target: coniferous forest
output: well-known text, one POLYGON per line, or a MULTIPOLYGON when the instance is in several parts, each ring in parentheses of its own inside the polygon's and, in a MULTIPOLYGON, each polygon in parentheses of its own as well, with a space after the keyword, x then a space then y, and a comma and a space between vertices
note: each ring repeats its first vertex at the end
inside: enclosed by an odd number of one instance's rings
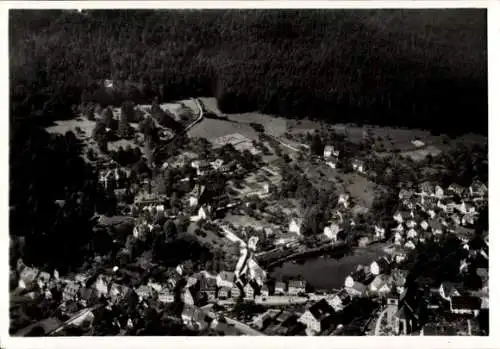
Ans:
POLYGON ((486 11, 481 9, 331 10, 128 10, 117 11, 95 10, 82 12, 56 11, 10 11, 10 44, 12 96, 25 115, 33 109, 50 111, 51 118, 63 118, 72 115, 66 106, 86 100, 119 105, 123 100, 150 101, 156 96, 162 101, 202 95, 216 97, 223 112, 261 111, 296 118, 306 117, 334 122, 348 122, 429 128, 440 132, 465 131, 487 132, 486 11), (102 86, 103 79, 113 79, 116 87, 113 93, 105 92, 102 86))

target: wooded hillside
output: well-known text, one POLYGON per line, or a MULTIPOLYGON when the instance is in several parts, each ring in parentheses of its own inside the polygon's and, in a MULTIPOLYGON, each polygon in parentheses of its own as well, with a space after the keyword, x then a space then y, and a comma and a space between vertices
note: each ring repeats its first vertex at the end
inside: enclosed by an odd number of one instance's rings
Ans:
MULTIPOLYGON (((12 92, 15 101, 26 101, 50 108, 62 119, 68 111, 63 104, 89 100, 118 104, 124 99, 150 102, 155 95, 163 101, 198 95, 216 95, 222 112, 239 112, 259 109, 264 112, 291 117, 309 117, 334 121, 359 122, 463 131, 487 131, 486 11, 478 9, 447 9, 441 10, 160 10, 85 11, 81 13, 65 11, 36 11, 18 10, 10 12, 10 55, 12 92), (102 79, 114 79, 116 89, 110 94, 102 88, 102 79)), ((31 112, 31 108, 22 110, 25 114, 31 112)))

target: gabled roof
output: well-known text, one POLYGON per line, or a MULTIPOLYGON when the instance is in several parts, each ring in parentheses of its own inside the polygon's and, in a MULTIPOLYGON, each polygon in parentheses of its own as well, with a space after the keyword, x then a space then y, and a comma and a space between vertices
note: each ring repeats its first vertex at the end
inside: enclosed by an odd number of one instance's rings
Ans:
POLYGON ((203 291, 215 291, 217 287, 216 280, 217 279, 212 278, 202 277, 200 280, 200 290, 203 291))
POLYGON ((306 282, 302 280, 290 280, 288 284, 289 288, 305 288, 306 284, 306 282))
POLYGON ((230 282, 234 282, 235 280, 235 276, 234 272, 225 271, 221 271, 218 275, 218 277, 222 280, 230 282))
POLYGON ((381 274, 377 276, 376 276, 374 280, 370 283, 370 288, 374 288, 374 289, 378 290, 383 286, 386 284, 388 284, 390 280, 390 276, 386 274, 381 274))
POLYGON ((334 310, 328 303, 325 299, 322 299, 314 304, 308 309, 313 316, 316 320, 321 321, 334 314, 335 312, 334 310))
POLYGON ((280 288, 284 289, 286 288, 286 284, 285 283, 281 281, 277 281, 275 284, 275 288, 280 288))

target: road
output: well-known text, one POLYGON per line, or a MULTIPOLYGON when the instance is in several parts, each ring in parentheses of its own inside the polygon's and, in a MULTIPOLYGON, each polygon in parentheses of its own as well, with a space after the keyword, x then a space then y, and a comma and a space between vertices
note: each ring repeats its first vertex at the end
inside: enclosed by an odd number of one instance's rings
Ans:
POLYGON ((252 336, 265 336, 265 334, 256 330, 245 324, 241 322, 231 318, 225 317, 227 323, 232 325, 238 330, 247 335, 252 336))
POLYGON ((378 336, 385 335, 381 333, 381 323, 383 319, 386 315, 388 310, 386 307, 379 315, 379 316, 377 319, 375 327, 375 331, 374 335, 377 336, 378 336))
MULTIPOLYGON (((225 319, 227 323, 234 326, 234 328, 246 335, 251 336, 265 336, 265 334, 256 330, 245 324, 237 320, 224 316, 225 319)), ((215 319, 219 317, 216 314, 211 311, 206 311, 206 314, 211 317, 215 319)))
POLYGON ((51 335, 56 333, 62 330, 73 323, 77 320, 82 318, 86 316, 89 313, 105 305, 102 304, 98 304, 93 306, 92 307, 83 309, 78 312, 69 319, 64 322, 61 326, 55 329, 46 335, 51 335))
POLYGON ((204 113, 201 104, 197 98, 196 97, 195 102, 199 110, 199 116, 191 123, 184 128, 184 130, 174 135, 171 139, 167 141, 167 144, 156 149, 155 148, 155 153, 161 151, 167 147, 178 135, 181 135, 186 133, 193 127, 198 123, 202 121, 204 117, 204 113))
POLYGON ((278 138, 274 136, 270 135, 268 136, 272 138, 275 140, 285 147, 290 149, 296 152, 299 152, 300 150, 284 142, 278 138))

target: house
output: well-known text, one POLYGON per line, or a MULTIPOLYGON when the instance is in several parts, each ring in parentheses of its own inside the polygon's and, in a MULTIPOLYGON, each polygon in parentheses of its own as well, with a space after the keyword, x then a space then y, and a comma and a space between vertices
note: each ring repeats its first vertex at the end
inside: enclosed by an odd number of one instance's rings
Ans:
POLYGON ((289 232, 292 233, 293 233, 299 236, 301 235, 301 229, 302 221, 299 219, 292 219, 289 224, 289 232))
POLYGON ((394 248, 391 253, 392 261, 393 261, 397 264, 399 264, 401 263, 407 259, 407 255, 405 250, 400 247, 396 248, 394 248))
POLYGON ((481 305, 482 303, 481 298, 472 296, 452 296, 450 300, 450 311, 454 314, 467 315, 471 315, 477 317, 481 309, 481 305))
POLYGON ((461 288, 460 284, 446 281, 442 282, 439 288, 439 295, 445 300, 450 301, 451 297, 459 296, 462 294, 457 290, 461 289, 461 288))
POLYGON ((275 285, 274 292, 275 295, 285 294, 286 288, 286 284, 284 283, 285 282, 277 281, 275 285))
POLYGON ((235 285, 231 287, 231 289, 230 294, 232 299, 236 299, 240 298, 241 294, 241 291, 239 287, 235 285))
POLYGON ((193 189, 189 194, 189 206, 192 207, 198 206, 198 204, 199 200, 205 189, 205 186, 197 184, 196 184, 193 189))
POLYGON ((394 235, 394 244, 397 245, 401 245, 403 241, 403 238, 400 232, 396 231, 394 235))
POLYGON ((409 229, 406 235, 408 237, 406 238, 412 239, 417 237, 418 235, 418 233, 412 228, 413 229, 409 229))
POLYGON ((270 292, 269 294, 269 289, 267 285, 263 285, 260 290, 260 295, 264 297, 265 297, 269 296, 270 292))
POLYGON ((198 308, 189 305, 185 305, 181 317, 183 323, 191 329, 196 330, 202 330, 207 328, 212 319, 207 316, 203 311, 198 308))
POLYGON ((36 279, 37 281, 37 283, 40 289, 42 289, 47 286, 48 286, 49 282, 50 282, 51 276, 49 273, 42 271, 38 274, 38 275, 36 279))
POLYGON ((297 242, 299 237, 294 233, 290 233, 286 234, 283 234, 275 240, 274 244, 277 246, 289 245, 294 243, 297 242))
POLYGON ((370 237, 367 236, 363 236, 358 239, 358 246, 360 247, 364 247, 368 246, 371 242, 371 241, 370 237))
POLYGON ((351 287, 346 287, 345 289, 350 296, 353 297, 361 297, 365 294, 367 290, 367 286, 362 283, 358 281, 354 281, 351 287))
POLYGON ((438 185, 436 185, 435 188, 435 194, 434 192, 435 197, 439 198, 439 199, 444 197, 444 193, 445 195, 443 188, 438 185))
POLYGON ((489 274, 488 269, 484 268, 476 268, 476 273, 481 279, 483 286, 483 288, 488 285, 489 278, 489 274))
POLYGON ((211 207, 207 205, 204 205, 199 208, 197 216, 191 216, 190 219, 192 222, 196 222, 198 221, 207 219, 211 217, 212 210, 211 207))
POLYGON ((464 243, 469 243, 471 239, 472 240, 474 236, 474 232, 472 229, 468 229, 463 227, 457 227, 455 233, 456 236, 464 243))
POLYGON ((450 218, 451 222, 455 225, 457 225, 455 226, 461 225, 461 221, 460 217, 456 214, 453 214, 450 218))
POLYGON ((175 300, 175 296, 173 292, 168 288, 162 288, 158 293, 158 300, 162 303, 173 303, 175 300))
POLYGON ((404 227, 400 222, 397 227, 392 229, 393 231, 401 233, 404 231, 404 227))
POLYGON ((438 200, 437 205, 436 203, 436 207, 442 210, 442 211, 446 211, 447 209, 447 208, 446 204, 444 204, 440 201, 442 200, 438 200))
POLYGON ((36 268, 26 267, 20 272, 18 287, 21 289, 30 288, 34 285, 38 275, 39 275, 39 269, 36 268))
POLYGON ((414 250, 416 248, 415 243, 411 240, 407 240, 404 245, 405 248, 410 250, 414 250))
POLYGON ((97 297, 99 298, 102 296, 106 296, 108 295, 109 287, 112 281, 111 277, 110 276, 99 274, 94 284, 94 288, 96 289, 97 293, 97 297))
POLYGON ((483 197, 487 195, 488 190, 487 186, 483 183, 479 181, 474 181, 469 188, 469 192, 471 196, 476 196, 483 197))
POLYGON ((328 146, 325 146, 324 151, 324 155, 323 153, 324 158, 328 158, 332 156, 334 151, 334 147, 330 145, 326 145, 328 146))
POLYGON ((459 185, 455 184, 451 184, 447 189, 449 193, 455 194, 459 196, 462 196, 466 189, 463 187, 459 185))
POLYGON ((198 176, 202 176, 206 174, 211 168, 210 164, 205 160, 195 160, 191 162, 191 167, 196 169, 197 173, 198 176))
POLYGON ((288 283, 288 294, 293 295, 297 295, 303 293, 305 293, 306 289, 306 282, 302 280, 290 280, 288 283))
POLYGON ((464 226, 471 226, 475 224, 476 219, 476 215, 473 213, 467 213, 462 217, 461 222, 461 224, 464 226))
POLYGON ((404 188, 400 190, 399 195, 398 195, 400 200, 408 200, 413 196, 413 192, 404 188))
POLYGON ((253 322, 253 324, 256 328, 261 329, 269 324, 271 321, 273 319, 279 314, 280 310, 276 309, 269 309, 264 313, 258 316, 257 317, 253 322))
POLYGON ((411 219, 412 217, 410 213, 405 211, 403 212, 402 212, 399 211, 394 214, 393 219, 397 222, 401 224, 411 219))
POLYGON ((368 285, 368 289, 370 293, 375 294, 379 296, 388 295, 391 290, 391 283, 390 276, 386 274, 381 274, 376 276, 372 282, 368 285))
POLYGON ((412 210, 415 209, 415 205, 414 202, 408 199, 405 199, 402 201, 402 205, 407 208, 412 210))
POLYGON ((335 294, 333 298, 327 299, 328 304, 336 311, 339 312, 343 310, 351 301, 351 298, 348 292, 344 289, 341 290, 335 294))
POLYGON ((365 173, 366 169, 363 162, 361 160, 357 159, 354 159, 352 163, 352 169, 360 173, 365 173))
POLYGON ((323 234, 327 239, 332 241, 335 242, 337 241, 337 236, 340 231, 340 226, 335 223, 331 223, 330 225, 325 227, 323 233, 323 234))
POLYGON ((206 295, 208 300, 210 301, 215 299, 216 298, 217 290, 217 281, 215 278, 203 277, 200 280, 200 292, 205 295, 206 295))
POLYGON ((229 298, 230 294, 231 288, 226 287, 222 286, 224 287, 219 287, 217 293, 217 298, 223 300, 229 298))
POLYGON ((428 209, 426 212, 431 219, 432 219, 436 216, 436 212, 432 209, 428 209))
POLYGON ((219 287, 223 287, 230 288, 234 286, 235 274, 232 272, 224 271, 222 271, 217 275, 216 280, 216 285, 219 287))
POLYGON ((424 220, 420 222, 420 229, 421 227, 424 231, 425 230, 429 229, 429 222, 428 224, 426 220, 424 220))
POLYGON ((329 324, 329 318, 334 315, 335 311, 328 303, 324 298, 314 304, 308 309, 299 317, 298 322, 304 324, 307 328, 307 332, 310 334, 315 334, 319 333, 326 328, 329 324))
POLYGON ((402 294, 405 290, 406 280, 409 273, 409 272, 410 271, 402 269, 396 268, 391 271, 391 278, 393 286, 395 287, 398 294, 402 294))
POLYGON ((442 230, 442 226, 438 220, 436 219, 431 219, 429 222, 429 226, 434 236, 435 235, 442 235, 443 231, 442 230))
POLYGON ((409 228, 413 228, 417 226, 417 224, 413 219, 409 219, 406 223, 406 226, 409 228))
POLYGON ((249 283, 248 283, 244 286, 243 290, 244 294, 244 298, 247 299, 253 299, 255 295, 255 291, 251 284, 249 283))
POLYGON ((411 306, 404 300, 402 305, 396 313, 394 317, 394 326, 393 330, 396 334, 401 335, 406 335, 411 333, 418 325, 419 318, 411 306))
POLYGON ((117 303, 122 301, 128 294, 130 290, 130 288, 126 286, 113 282, 112 282, 109 289, 109 295, 113 303, 117 303))
POLYGON ((78 299, 79 293, 81 287, 80 283, 72 281, 70 281, 64 286, 62 297, 63 301, 67 301, 76 300, 78 299))
POLYGON ((373 261, 370 265, 370 271, 374 276, 379 275, 383 273, 388 270, 389 270, 390 266, 390 263, 388 259, 384 258, 381 258, 376 261, 373 261))
POLYGON ((88 307, 97 301, 97 292, 95 288, 89 287, 81 287, 79 291, 79 297, 80 304, 84 307, 88 307))
POLYGON ((140 224, 135 226, 133 230, 133 234, 134 238, 135 238, 142 241, 146 239, 148 235, 149 231, 148 227, 146 222, 144 222, 140 224))
POLYGON ((384 240, 385 238, 385 228, 381 227, 380 227, 377 225, 376 224, 374 228, 375 232, 375 240, 384 240))
POLYGON ((418 187, 419 187, 420 194, 426 196, 430 196, 434 194, 434 187, 430 182, 426 181, 427 182, 420 183, 418 187))
POLYGON ((349 195, 347 194, 340 194, 338 200, 338 205, 343 205, 346 209, 349 205, 349 195))
POLYGON ((139 298, 140 303, 141 302, 144 300, 149 299, 154 297, 156 293, 152 287, 145 285, 140 285, 139 287, 135 289, 135 292, 139 298))
POLYGON ((221 169, 222 166, 224 162, 224 160, 220 159, 216 159, 215 161, 211 162, 210 163, 210 164, 214 170, 218 170, 221 169))
POLYGON ((326 163, 330 168, 335 169, 336 169, 336 167, 337 163, 334 161, 327 161, 326 163))

